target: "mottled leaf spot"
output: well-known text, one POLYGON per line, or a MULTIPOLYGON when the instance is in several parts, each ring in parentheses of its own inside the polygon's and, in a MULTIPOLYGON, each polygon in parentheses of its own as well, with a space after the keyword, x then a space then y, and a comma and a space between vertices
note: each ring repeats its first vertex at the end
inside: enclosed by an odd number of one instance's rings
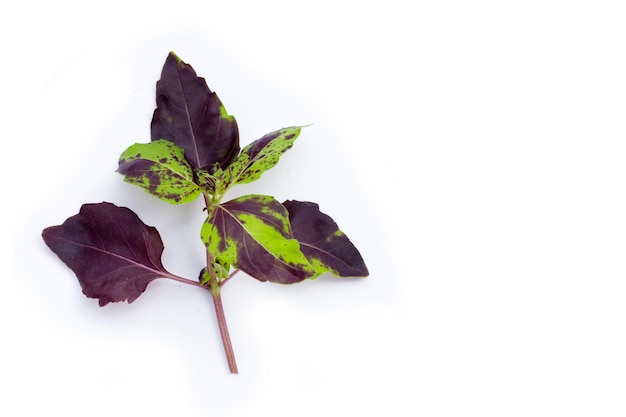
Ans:
POLYGON ((147 192, 161 199, 174 204, 186 203, 195 199, 200 193, 200 188, 195 182, 192 170, 184 158, 183 151, 175 145, 165 140, 159 140, 146 144, 135 144, 128 148, 120 157, 118 172, 125 176, 125 181, 143 188, 147 192), (137 152, 140 148, 142 152, 137 152))
POLYGON ((301 127, 289 127, 268 134, 246 146, 232 164, 233 182, 239 184, 252 182, 260 178, 263 173, 276 165, 283 153, 290 149, 301 131, 301 127))

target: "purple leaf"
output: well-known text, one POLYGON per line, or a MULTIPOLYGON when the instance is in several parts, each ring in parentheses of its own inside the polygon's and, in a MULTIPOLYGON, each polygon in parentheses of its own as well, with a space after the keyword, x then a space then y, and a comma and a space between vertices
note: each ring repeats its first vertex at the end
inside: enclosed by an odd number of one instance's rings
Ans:
POLYGON ((318 275, 325 272, 329 272, 335 276, 346 277, 361 277, 369 275, 367 268, 359 252, 349 239, 338 227, 332 218, 320 211, 318 204, 310 202, 304 202, 292 200, 287 200, 283 204, 288 211, 293 234, 300 243, 301 249, 309 261, 315 268, 318 275))
POLYGON ((154 112, 151 127, 151 137, 153 141, 164 139, 177 145, 184 150, 186 159, 193 167, 208 170, 213 169, 216 163, 221 167, 227 166, 239 153, 239 137, 237 124, 235 118, 227 113, 218 96, 210 90, 203 78, 198 77, 192 67, 184 62, 173 53, 170 53, 162 69, 161 79, 157 83, 157 107, 154 112))
POLYGON ((49 227, 43 230, 42 237, 51 250, 76 274, 84 294, 88 297, 99 299, 99 305, 103 306, 110 302, 117 302, 127 300, 130 304, 143 293, 150 282, 159 277, 175 277, 165 270, 161 262, 161 256, 164 248, 158 231, 153 227, 145 225, 134 212, 127 208, 104 202, 95 204, 84 204, 77 215, 68 218, 62 225, 49 227))

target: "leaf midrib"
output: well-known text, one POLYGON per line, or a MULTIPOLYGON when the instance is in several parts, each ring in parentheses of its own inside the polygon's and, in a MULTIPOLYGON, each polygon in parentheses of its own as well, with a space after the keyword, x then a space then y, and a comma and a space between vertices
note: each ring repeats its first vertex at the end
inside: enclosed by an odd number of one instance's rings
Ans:
POLYGON ((187 120, 191 137, 192 137, 192 142, 197 163, 200 168, 200 158, 197 143, 197 141, 193 125, 191 119, 187 97, 187 95, 184 88, 183 88, 181 76, 179 71, 177 71, 177 80, 181 91, 183 96, 183 101, 185 108, 185 113, 187 117, 187 120))
POLYGON ((77 246, 88 248, 108 255, 117 258, 124 260, 127 262, 140 267, 147 270, 152 271, 158 274, 166 277, 170 275, 169 273, 163 270, 155 269, 144 264, 133 260, 127 257, 121 255, 92 245, 86 244, 65 238, 61 237, 56 237, 57 240, 62 240, 68 242, 77 246))
MULTIPOLYGON (((292 266, 286 262, 276 255, 265 246, 257 239, 255 238, 253 234, 249 233, 244 224, 230 211, 220 205, 218 208, 225 211, 236 223, 238 225, 244 230, 246 234, 269 254, 274 258, 278 260, 282 264, 288 266, 292 266)), ((247 253, 249 253, 245 239, 244 238, 243 244, 247 253)), ((240 211, 246 214, 255 215, 252 213, 246 212, 240 211)))

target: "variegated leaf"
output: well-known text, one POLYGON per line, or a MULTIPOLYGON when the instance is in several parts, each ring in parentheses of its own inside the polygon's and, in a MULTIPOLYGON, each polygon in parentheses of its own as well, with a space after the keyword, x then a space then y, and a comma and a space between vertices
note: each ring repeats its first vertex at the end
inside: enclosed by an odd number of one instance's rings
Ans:
POLYGON ((282 283, 295 283, 314 276, 315 271, 301 251, 298 241, 294 239, 286 208, 272 197, 259 195, 247 195, 210 208, 210 212, 201 232, 201 237, 208 250, 216 259, 240 269, 258 280, 282 283))
POLYGON ((200 194, 201 190, 194 180, 193 171, 184 156, 182 149, 170 142, 163 140, 159 140, 144 144, 135 144, 126 149, 120 157, 118 172, 124 175, 126 182, 139 186, 149 193, 161 199, 174 204, 186 203, 192 201, 200 194))
POLYGON ((244 147, 239 155, 228 168, 230 177, 229 180, 232 184, 239 184, 252 182, 260 178, 262 174, 276 165, 283 154, 290 149, 300 133, 301 127, 288 127, 268 134, 244 147))

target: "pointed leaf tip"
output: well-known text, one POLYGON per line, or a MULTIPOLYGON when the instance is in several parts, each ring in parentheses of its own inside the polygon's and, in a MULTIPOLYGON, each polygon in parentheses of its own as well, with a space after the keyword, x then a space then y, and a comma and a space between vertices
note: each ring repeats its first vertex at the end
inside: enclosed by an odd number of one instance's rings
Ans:
POLYGON ((283 204, 289 213, 289 217, 294 237, 300 242, 301 250, 316 270, 316 276, 326 272, 341 277, 364 277, 370 275, 361 255, 358 250, 350 240, 338 227, 333 219, 319 210, 319 205, 315 203, 292 200, 287 200, 283 204))

